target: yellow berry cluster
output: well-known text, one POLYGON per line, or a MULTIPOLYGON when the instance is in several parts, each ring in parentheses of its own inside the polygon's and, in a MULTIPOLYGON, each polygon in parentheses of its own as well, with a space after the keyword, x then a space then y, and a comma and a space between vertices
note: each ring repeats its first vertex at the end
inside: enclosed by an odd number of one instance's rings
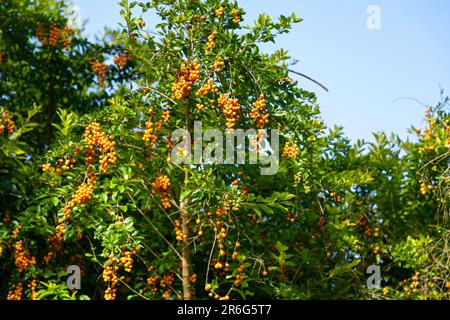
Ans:
POLYGON ((171 207, 171 205, 169 201, 169 196, 171 185, 170 180, 168 176, 164 175, 165 176, 160 176, 156 178, 156 179, 152 184, 152 193, 155 194, 159 194, 161 198, 161 200, 163 207, 167 209, 171 207))
POLYGON ((261 129, 266 125, 269 123, 269 114, 265 112, 265 110, 267 103, 265 98, 263 94, 261 94, 258 99, 254 102, 252 104, 253 108, 250 113, 250 115, 257 127, 257 128, 261 129))
POLYGON ((196 105, 196 109, 200 112, 204 110, 205 109, 205 105, 203 104, 199 104, 201 103, 197 104, 196 105))
POLYGON ((209 94, 211 92, 216 93, 218 92, 218 88, 214 86, 214 80, 213 78, 209 78, 204 84, 203 86, 199 88, 195 95, 196 97, 205 96, 209 94))
POLYGON ((215 14, 217 18, 222 18, 224 16, 225 12, 224 6, 223 8, 222 6, 216 9, 215 10, 215 14))
POLYGON ((23 243, 22 240, 20 240, 16 242, 14 249, 15 265, 20 273, 24 271, 28 267, 36 264, 36 260, 35 257, 30 257, 29 251, 24 249, 23 243))
POLYGON ((294 159, 298 156, 300 151, 298 145, 295 144, 291 145, 290 142, 287 142, 283 150, 282 157, 282 158, 286 158, 294 159))
POLYGON ((99 60, 95 60, 91 62, 91 66, 92 70, 97 76, 99 87, 103 87, 104 82, 105 78, 109 72, 110 70, 109 66, 105 64, 98 61, 99 60))
POLYGON ((133 252, 131 251, 123 251, 121 252, 121 256, 119 259, 119 265, 124 268, 125 271, 128 272, 128 273, 132 271, 133 263, 133 257, 132 259, 133 252))
POLYGON ((170 118, 170 113, 171 107, 170 105, 166 105, 166 109, 163 113, 162 117, 161 118, 164 123, 165 123, 169 122, 170 118))
POLYGON ((433 185, 429 184, 427 184, 424 182, 422 182, 420 188, 420 193, 421 195, 425 195, 431 190, 434 188, 433 185))
POLYGON ((221 69, 224 65, 225 64, 223 58, 219 56, 218 55, 215 59, 213 69, 214 72, 218 73, 222 71, 221 69))
POLYGON ((187 66, 184 64, 181 65, 180 71, 178 74, 176 82, 172 85, 172 96, 174 99, 181 100, 186 99, 190 94, 192 90, 194 84, 198 82, 200 78, 200 74, 201 68, 199 62, 194 60, 187 66))
POLYGON ((235 24, 239 24, 241 20, 241 13, 239 9, 234 8, 234 9, 231 10, 231 14, 233 17, 233 21, 235 24))
POLYGON ((206 46, 206 53, 211 53, 212 51, 215 47, 216 46, 215 41, 215 37, 217 36, 218 32, 215 30, 208 36, 206 46))
MULTIPOLYGON (((101 154, 99 157, 100 172, 105 173, 108 171, 109 165, 115 166, 117 163, 117 154, 115 150, 115 146, 116 144, 111 137, 109 137, 106 133, 102 131, 100 124, 96 122, 92 122, 86 127, 85 132, 85 136, 84 141, 91 147, 86 149, 92 153, 94 149, 92 148, 97 147, 101 154)), ((91 160, 93 155, 88 155, 91 156, 91 160)))
POLYGON ((0 135, 1 135, 6 131, 7 134, 10 135, 14 132, 15 128, 15 124, 11 116, 7 110, 3 110, 0 115, 0 135))
POLYGON ((340 196, 337 192, 333 191, 331 192, 330 193, 330 197, 334 199, 334 201, 335 199, 337 203, 340 203, 342 200, 341 194, 340 196))
POLYGON ((226 118, 226 125, 227 129, 232 130, 234 129, 236 123, 240 118, 239 114, 241 110, 241 106, 239 103, 238 99, 234 98, 230 98, 225 94, 221 94, 218 99, 218 103, 219 107, 221 107, 226 118))
POLYGON ((116 296, 117 289, 116 286, 119 281, 119 279, 117 275, 116 276, 116 272, 119 268, 119 267, 115 265, 116 261, 116 259, 112 256, 110 256, 105 267, 104 268, 102 276, 105 283, 108 283, 108 286, 104 293, 104 299, 107 300, 115 300, 116 296))
POLYGON ((22 283, 19 282, 17 285, 13 285, 11 289, 10 289, 8 293, 7 300, 21 300, 23 293, 23 287, 22 283))
POLYGON ((116 64, 117 65, 119 69, 124 69, 128 62, 132 60, 131 59, 128 55, 123 52, 116 56, 114 58, 114 64, 116 64))

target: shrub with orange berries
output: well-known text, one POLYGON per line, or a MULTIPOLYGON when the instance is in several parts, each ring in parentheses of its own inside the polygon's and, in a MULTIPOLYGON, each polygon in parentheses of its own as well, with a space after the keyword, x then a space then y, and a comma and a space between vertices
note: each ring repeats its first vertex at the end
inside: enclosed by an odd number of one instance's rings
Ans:
POLYGON ((10 114, 7 110, 4 110, 0 109, 0 135, 4 134, 5 132, 9 135, 13 134, 15 129, 15 124, 10 114))

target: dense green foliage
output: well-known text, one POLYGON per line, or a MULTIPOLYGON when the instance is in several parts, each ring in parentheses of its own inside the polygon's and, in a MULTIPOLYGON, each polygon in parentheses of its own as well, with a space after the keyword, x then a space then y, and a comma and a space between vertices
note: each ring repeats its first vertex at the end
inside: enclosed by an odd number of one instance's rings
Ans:
MULTIPOLYGON (((263 13, 252 25, 244 25, 245 11, 232 1, 158 0, 144 2, 121 0, 123 23, 118 31, 109 31, 106 38, 93 44, 68 25, 68 4, 62 1, 3 0, 0 4, 0 227, 0 298, 7 299, 338 299, 448 299, 450 287, 448 276, 448 205, 450 129, 447 98, 426 110, 426 128, 410 130, 418 136, 411 142, 378 132, 373 143, 348 141, 341 128, 327 129, 323 124, 315 94, 302 89, 290 76, 290 58, 283 49, 269 55, 259 51, 260 44, 270 42, 302 20, 293 15, 275 20, 263 13), (193 134, 195 121, 202 121, 203 130, 217 129, 224 133, 236 128, 277 130, 280 134, 280 167, 275 175, 261 175, 261 164, 180 164, 173 161, 173 154, 184 155, 169 135, 182 127, 193 134), (81 267, 81 289, 69 289, 66 284, 69 264, 81 267), (373 264, 381 267, 381 289, 368 288, 366 269, 373 264), (148 25, 137 11, 158 17, 156 25, 148 25)), ((196 141, 193 148, 206 146, 196 141)))

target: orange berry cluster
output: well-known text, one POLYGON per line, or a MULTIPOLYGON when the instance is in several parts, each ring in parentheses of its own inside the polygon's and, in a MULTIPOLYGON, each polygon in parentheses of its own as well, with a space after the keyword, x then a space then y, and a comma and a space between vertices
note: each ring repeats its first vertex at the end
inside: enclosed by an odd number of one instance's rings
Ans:
MULTIPOLYGON (((165 299, 169 299, 174 281, 174 276, 171 274, 167 274, 162 277, 164 278, 160 278, 160 276, 156 274, 152 276, 147 277, 146 286, 145 290, 150 290, 150 292, 154 295, 156 295, 158 291, 158 284, 163 290, 162 297, 165 299)), ((148 270, 149 274, 150 273, 154 271, 154 267, 149 265, 148 270)))
POLYGON ((38 295, 36 290, 37 286, 37 282, 34 278, 28 286, 30 289, 31 294, 30 296, 31 300, 39 300, 38 295))
POLYGON ((122 52, 119 56, 114 57, 114 64, 116 64, 119 68, 120 69, 124 69, 128 62, 132 60, 131 59, 129 56, 122 52))
POLYGON ((195 95, 196 97, 205 96, 209 94, 211 92, 216 93, 218 92, 218 88, 214 86, 214 80, 213 78, 209 78, 204 84, 196 93, 195 95))
POLYGON ((15 264, 17 268, 20 273, 30 266, 36 264, 36 260, 34 256, 30 258, 29 253, 29 251, 24 249, 22 240, 20 240, 16 242, 14 250, 15 264))
POLYGON ((1 135, 6 131, 7 134, 10 135, 14 132, 15 128, 15 124, 11 116, 7 110, 3 110, 0 115, 0 135, 1 135))
POLYGON ((199 62, 194 60, 187 66, 184 64, 181 65, 180 72, 178 73, 176 82, 172 85, 172 96, 174 99, 181 100, 186 99, 190 94, 192 90, 194 84, 198 82, 200 78, 200 74, 201 68, 199 62))
POLYGON ((166 289, 163 293, 162 295, 163 299, 169 299, 171 294, 171 289, 173 286, 174 281, 174 277, 173 274, 167 274, 163 276, 164 277, 160 280, 160 284, 161 288, 166 289))
POLYGON ((223 7, 218 7, 220 8, 215 9, 215 14, 217 18, 222 18, 224 16, 225 10, 223 7))
POLYGON ((98 61, 99 60, 95 60, 91 62, 91 67, 93 72, 97 75, 99 87, 103 87, 105 77, 106 77, 110 70, 109 66, 105 64, 98 61))
POLYGON ((156 193, 160 195, 162 204, 164 208, 169 209, 171 206, 168 195, 169 195, 171 186, 170 180, 168 176, 164 175, 165 176, 160 176, 156 178, 156 179, 152 184, 152 193, 156 195, 156 193))
POLYGON ((50 38, 49 42, 50 46, 56 47, 58 43, 60 35, 60 33, 59 28, 55 25, 52 24, 50 27, 50 31, 49 34, 50 38))
POLYGON ((64 209, 64 217, 60 221, 61 224, 71 218, 72 211, 75 206, 84 204, 92 199, 93 192, 96 181, 96 178, 93 174, 88 180, 88 182, 80 185, 72 196, 72 200, 67 203, 64 209))
POLYGON ((241 109, 241 106, 236 98, 230 98, 225 94, 221 94, 218 99, 218 104, 223 110, 223 114, 225 115, 226 119, 226 125, 227 129, 232 130, 234 129, 236 123, 240 118, 239 114, 241 109))
POLYGON ((61 29, 54 24, 52 24, 49 29, 48 36, 47 38, 46 32, 44 26, 40 25, 36 30, 36 35, 40 42, 44 45, 49 45, 53 47, 57 47, 61 39, 63 44, 66 49, 70 49, 70 38, 74 36, 75 32, 73 29, 67 26, 61 29))
POLYGON ((116 286, 119 281, 119 279, 117 275, 116 276, 116 271, 120 268, 117 266, 115 266, 116 259, 112 256, 110 256, 106 265, 104 268, 102 276, 105 283, 108 283, 108 288, 105 290, 104 297, 105 300, 115 300, 116 296, 116 290, 117 292, 116 286))
POLYGON ((265 110, 267 103, 263 94, 262 93, 259 97, 252 105, 254 108, 251 110, 250 115, 254 122, 257 126, 257 128, 261 129, 266 125, 269 123, 269 114, 266 113, 265 110))
POLYGON ((239 9, 234 8, 234 9, 231 10, 231 14, 233 17, 233 21, 235 24, 239 24, 241 20, 240 16, 241 14, 241 13, 239 9))
POLYGON ((154 275, 154 276, 147 278, 146 289, 151 291, 153 293, 151 294, 156 294, 158 290, 156 286, 157 286, 159 278, 160 278, 159 275, 154 275))
POLYGON ((217 57, 216 58, 214 62, 213 71, 217 73, 222 72, 221 67, 223 67, 225 63, 224 62, 223 58, 219 56, 217 57))
POLYGON ((300 151, 298 145, 295 144, 291 145, 290 142, 287 142, 283 150, 282 157, 283 158, 287 158, 294 159, 299 155, 300 151))
POLYGON ((10 289, 8 293, 7 300, 21 300, 23 293, 23 287, 22 283, 19 282, 17 285, 13 285, 11 289, 10 289))
POLYGON ((187 235, 183 233, 181 228, 181 224, 179 220, 176 220, 174 221, 175 227, 176 240, 181 241, 187 238, 187 235))
MULTIPOLYGON (((76 164, 76 160, 77 159, 74 158, 70 159, 59 159, 56 163, 57 169, 56 167, 55 173, 59 175, 60 175, 64 172, 62 171, 67 171, 72 168, 74 168, 75 162, 76 164)), ((42 167, 43 172, 51 173, 53 170, 51 164, 43 164, 42 167)))
POLYGON ((97 146, 99 151, 101 154, 99 157, 100 173, 107 173, 110 164, 114 166, 117 164, 117 154, 115 150, 115 146, 116 144, 111 137, 107 136, 102 130, 100 124, 96 122, 93 122, 87 126, 85 130, 85 138, 84 140, 91 148, 87 150, 93 151, 92 147, 97 146))
POLYGON ((216 216, 219 217, 224 217, 228 216, 228 212, 227 209, 223 208, 218 208, 215 213, 216 213, 216 216))
POLYGON ((153 122, 151 116, 150 118, 145 124, 146 129, 144 133, 144 135, 142 139, 144 141, 145 145, 150 147, 152 149, 156 149, 156 146, 158 138, 158 132, 162 129, 163 119, 155 123, 153 122))
POLYGON ((208 35, 207 42, 206 53, 210 53, 214 49, 216 45, 214 40, 218 33, 215 29, 209 36, 208 35))
POLYGON ((52 172, 52 168, 51 164, 43 164, 42 167, 42 171, 47 173, 51 173, 52 172))
POLYGON ((198 278, 197 274, 192 274, 189 278, 189 282, 193 284, 197 282, 198 278))
POLYGON ((129 273, 130 271, 131 273, 133 265, 133 261, 132 257, 133 253, 132 251, 123 251, 121 252, 121 256, 119 259, 119 265, 124 268, 125 271, 129 273))

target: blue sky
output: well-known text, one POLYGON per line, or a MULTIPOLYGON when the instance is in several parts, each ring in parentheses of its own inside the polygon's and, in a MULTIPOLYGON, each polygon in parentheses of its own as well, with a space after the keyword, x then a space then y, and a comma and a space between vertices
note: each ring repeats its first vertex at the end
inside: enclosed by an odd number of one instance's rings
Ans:
MULTIPOLYGON (((240 4, 247 12, 244 23, 252 23, 260 13, 265 12, 274 17, 293 12, 305 20, 294 28, 290 34, 281 36, 275 46, 264 47, 267 52, 280 47, 287 49, 292 57, 299 60, 295 69, 318 80, 331 90, 327 93, 302 78, 297 78, 303 88, 316 92, 324 121, 330 126, 337 124, 344 126, 346 134, 353 140, 362 139, 372 140, 372 132, 381 131, 394 132, 405 138, 411 124, 418 126, 423 123, 424 109, 419 103, 406 99, 395 101, 403 97, 415 98, 426 104, 434 104, 440 100, 440 85, 450 95, 450 17, 450 1, 446 0, 262 0, 240 0, 240 4), (369 30, 366 23, 369 16, 366 9, 371 5, 377 5, 381 11, 381 30, 369 30)), ((79 7, 81 18, 87 20, 86 33, 92 37, 103 30, 104 26, 115 27, 121 20, 117 1, 93 0, 72 0, 79 7)))

